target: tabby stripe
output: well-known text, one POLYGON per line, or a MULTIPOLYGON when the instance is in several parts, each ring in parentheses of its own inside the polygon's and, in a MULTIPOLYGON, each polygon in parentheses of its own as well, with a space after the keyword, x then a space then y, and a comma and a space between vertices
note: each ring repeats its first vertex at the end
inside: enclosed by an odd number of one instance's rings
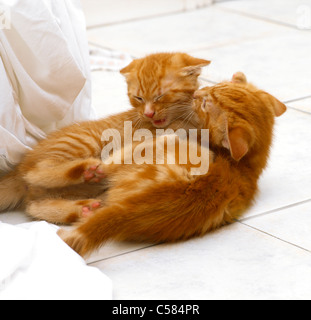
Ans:
POLYGON ((194 90, 190 89, 171 89, 170 92, 175 93, 182 93, 193 94, 194 90))
POLYGON ((145 86, 143 82, 144 78, 143 72, 143 68, 142 67, 139 71, 138 79, 140 86, 141 91, 142 93, 146 91, 146 90, 145 86))
MULTIPOLYGON (((66 136, 72 139, 85 147, 90 153, 90 154, 94 154, 95 152, 95 148, 90 145, 89 143, 84 141, 84 140, 77 136, 71 134, 67 134, 66 136)), ((89 136, 87 136, 90 138, 93 138, 89 136)))
POLYGON ((54 158, 56 158, 58 161, 61 156, 62 159, 73 160, 74 158, 74 156, 73 155, 69 155, 67 151, 65 152, 55 150, 53 153, 54 154, 49 155, 49 157, 54 158))
MULTIPOLYGON (((79 151, 83 151, 81 150, 82 148, 84 152, 86 150, 80 145, 76 143, 73 143, 69 141, 61 141, 56 144, 56 147, 63 148, 67 145, 68 146, 73 149, 79 149, 79 151)), ((68 149, 66 149, 69 151, 72 151, 68 149)))
MULTIPOLYGON (((217 99, 213 93, 210 93, 210 94, 215 101, 220 105, 221 109, 226 110, 228 110, 228 108, 226 108, 226 107, 222 102, 217 99)), ((235 108, 234 110, 235 116, 236 114, 239 118, 245 120, 243 121, 248 121, 247 118, 246 116, 245 118, 245 114, 238 112, 235 108)))
POLYGON ((49 153, 51 151, 54 153, 51 155, 57 154, 67 158, 67 159, 80 158, 84 158, 84 154, 82 157, 81 155, 81 151, 77 153, 78 152, 74 152, 71 150, 66 149, 58 147, 54 147, 49 149, 49 153))

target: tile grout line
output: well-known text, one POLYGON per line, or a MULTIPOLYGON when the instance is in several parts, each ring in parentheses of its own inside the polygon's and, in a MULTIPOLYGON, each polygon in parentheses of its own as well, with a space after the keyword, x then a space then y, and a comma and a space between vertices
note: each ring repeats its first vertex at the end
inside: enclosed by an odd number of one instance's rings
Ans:
POLYGON ((257 214, 253 216, 248 217, 236 220, 237 222, 241 222, 242 223, 246 221, 260 217, 271 214, 272 213, 279 212, 277 211, 282 211, 287 209, 292 208, 299 205, 311 202, 311 199, 307 199, 307 200, 300 201, 286 206, 274 209, 264 212, 257 214))
POLYGON ((311 95, 307 95, 309 96, 306 96, 299 98, 292 99, 284 102, 286 104, 292 103, 294 102, 298 102, 302 100, 306 100, 310 98, 311 98, 311 95))
POLYGON ((154 19, 167 16, 172 14, 173 15, 184 13, 185 12, 181 10, 179 11, 174 11, 161 14, 157 14, 148 16, 133 18, 126 19, 113 22, 103 23, 90 26, 88 26, 86 27, 87 31, 88 31, 101 28, 113 26, 125 24, 134 22, 143 21, 150 19, 154 19))
POLYGON ((289 28, 293 30, 301 31, 305 31, 297 28, 298 27, 292 24, 280 21, 265 17, 256 15, 256 14, 249 13, 233 9, 226 8, 221 6, 222 5, 217 5, 217 7, 224 11, 226 11, 230 13, 233 13, 250 18, 251 18, 269 23, 289 28))
POLYGON ((106 27, 125 24, 140 21, 144 21, 150 19, 155 19, 172 15, 178 15, 206 9, 206 8, 210 7, 214 7, 223 11, 226 11, 230 13, 236 14, 263 21, 285 27, 300 31, 305 31, 298 29, 295 25, 288 23, 256 15, 251 13, 243 12, 238 10, 222 7, 221 3, 229 2, 225 0, 219 3, 216 2, 211 4, 206 5, 202 7, 190 9, 181 9, 168 12, 165 12, 152 15, 133 18, 121 20, 113 22, 103 23, 98 24, 89 26, 86 27, 87 31, 96 29, 106 27))
POLYGON ((310 253, 311 253, 311 251, 310 250, 293 243, 278 237, 274 235, 262 230, 248 224, 240 221, 236 221, 239 223, 252 229, 269 236, 287 244, 288 244, 302 250, 307 252, 310 253))
POLYGON ((169 12, 165 12, 152 15, 145 16, 133 18, 126 19, 113 22, 103 23, 95 25, 88 26, 86 27, 87 31, 105 27, 108 27, 118 25, 141 21, 145 21, 151 19, 155 19, 165 17, 172 15, 178 15, 186 13, 188 13, 200 10, 206 9, 206 8, 214 6, 214 4, 209 4, 199 8, 187 9, 185 8, 177 10, 173 10, 169 12))
POLYGON ((289 109, 293 110, 306 114, 311 115, 311 111, 309 112, 304 110, 300 110, 300 109, 295 107, 287 106, 289 109))
POLYGON ((311 114, 311 110, 309 111, 302 110, 298 108, 288 105, 289 104, 297 102, 301 102, 303 101, 311 98, 311 95, 309 95, 304 97, 303 97, 289 100, 284 102, 287 106, 290 109, 310 115, 311 114))
POLYGON ((122 253, 116 255, 101 259, 87 263, 88 266, 92 266, 92 265, 97 263, 100 262, 115 258, 129 254, 136 252, 141 251, 145 249, 151 248, 160 245, 158 244, 153 244, 142 248, 140 248, 130 251, 122 253))

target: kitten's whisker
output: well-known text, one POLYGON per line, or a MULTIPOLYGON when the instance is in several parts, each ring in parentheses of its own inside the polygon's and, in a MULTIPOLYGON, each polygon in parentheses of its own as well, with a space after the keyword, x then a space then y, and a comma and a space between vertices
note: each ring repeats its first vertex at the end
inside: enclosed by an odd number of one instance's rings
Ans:
POLYGON ((188 124, 191 120, 194 113, 194 111, 191 111, 185 118, 181 123, 178 128, 179 129, 188 125, 188 124))
POLYGON ((140 128, 143 121, 141 119, 137 119, 137 121, 134 126, 133 129, 136 130, 139 126, 140 128))
POLYGON ((188 120, 185 126, 187 126, 192 119, 194 114, 194 111, 192 111, 188 118, 188 120))
POLYGON ((184 113, 183 114, 173 120, 179 120, 180 118, 187 117, 187 115, 188 114, 184 113))

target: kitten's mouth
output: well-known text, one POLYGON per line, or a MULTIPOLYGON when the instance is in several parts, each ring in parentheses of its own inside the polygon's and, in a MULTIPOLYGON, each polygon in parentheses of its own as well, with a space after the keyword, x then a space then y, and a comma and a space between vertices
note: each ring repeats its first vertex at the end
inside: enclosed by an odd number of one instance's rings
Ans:
POLYGON ((167 125, 167 119, 161 119, 159 120, 153 120, 152 122, 155 127, 163 127, 167 125))

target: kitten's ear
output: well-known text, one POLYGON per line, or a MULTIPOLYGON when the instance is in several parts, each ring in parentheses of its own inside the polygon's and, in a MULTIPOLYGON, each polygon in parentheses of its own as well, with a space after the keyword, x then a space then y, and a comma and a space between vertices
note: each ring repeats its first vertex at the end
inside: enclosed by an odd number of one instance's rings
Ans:
POLYGON ((212 62, 204 59, 200 59, 189 56, 186 56, 186 58, 184 61, 184 62, 186 66, 182 69, 181 74, 183 76, 188 76, 192 75, 199 76, 201 73, 203 67, 207 66, 212 62))
POLYGON ((287 107, 281 102, 277 99, 273 97, 273 106, 276 118, 280 116, 287 111, 287 107))
POLYGON ((247 79, 244 73, 240 72, 238 72, 234 74, 232 78, 232 82, 234 83, 243 84, 247 84, 247 79))
POLYGON ((132 73, 136 66, 136 61, 134 61, 136 60, 132 61, 129 65, 122 69, 120 71, 121 74, 126 77, 130 74, 132 73))
POLYGON ((250 138, 248 133, 243 129, 239 127, 229 130, 227 125, 227 132, 225 137, 223 141, 222 142, 223 147, 228 148, 226 149, 230 150, 231 155, 234 160, 239 161, 248 153, 250 146, 250 138))
POLYGON ((281 102, 273 96, 266 92, 263 91, 260 93, 264 95, 267 100, 267 97, 269 101, 273 108, 274 114, 277 117, 281 116, 281 115, 287 111, 287 107, 281 102))

